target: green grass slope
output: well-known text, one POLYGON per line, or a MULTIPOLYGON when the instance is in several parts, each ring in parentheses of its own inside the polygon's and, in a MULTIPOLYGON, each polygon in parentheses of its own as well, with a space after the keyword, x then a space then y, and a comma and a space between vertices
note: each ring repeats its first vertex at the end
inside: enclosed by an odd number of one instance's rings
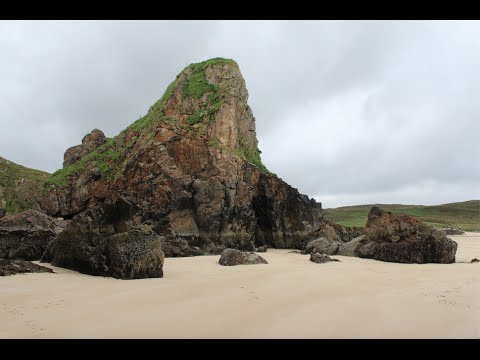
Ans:
POLYGON ((50 175, 50 174, 42 171, 28 168, 17 164, 13 162, 0 157, 0 208, 6 209, 7 213, 17 213, 35 207, 38 199, 42 192, 43 185, 50 175))
POLYGON ((480 231, 480 200, 472 200, 470 201, 431 206, 390 204, 386 205, 378 204, 350 206, 324 210, 325 217, 330 220, 345 226, 365 226, 367 219, 368 212, 372 206, 376 205, 387 211, 394 213, 408 214, 417 218, 432 226, 439 227, 454 227, 466 231, 480 231))

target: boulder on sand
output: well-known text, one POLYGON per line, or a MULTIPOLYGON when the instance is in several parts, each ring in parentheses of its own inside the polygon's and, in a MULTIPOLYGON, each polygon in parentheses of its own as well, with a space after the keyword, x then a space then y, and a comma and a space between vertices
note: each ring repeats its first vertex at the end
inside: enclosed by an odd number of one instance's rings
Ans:
POLYGON ((341 261, 340 260, 332 258, 325 254, 316 253, 312 253, 310 257, 310 261, 317 263, 335 262, 341 261))
POLYGON ((227 249, 222 252, 219 262, 220 265, 227 266, 243 265, 258 264, 268 264, 268 262, 262 257, 252 252, 243 252, 239 250, 235 249, 227 249))
MULTIPOLYGON (((162 238, 146 225, 138 225, 132 226, 127 223, 116 223, 117 230, 98 222, 98 215, 92 211, 87 211, 76 216, 67 228, 49 244, 42 257, 41 262, 49 262, 56 266, 64 267, 88 274, 113 277, 123 279, 130 279, 162 277, 163 273, 164 254, 161 245, 162 238)), ((117 208, 113 213, 119 213, 117 208)))
POLYGON ((304 251, 303 249, 303 254, 308 254, 317 253, 329 255, 333 255, 337 254, 341 242, 337 241, 333 241, 329 240, 324 237, 322 237, 311 241, 306 245, 304 251))
POLYGON ((355 250, 355 254, 360 257, 390 262, 407 263, 454 263, 457 247, 457 243, 447 238, 443 231, 432 228, 416 218, 407 215, 393 214, 390 212, 386 212, 378 207, 372 207, 368 215, 368 218, 365 239, 361 240, 355 250))

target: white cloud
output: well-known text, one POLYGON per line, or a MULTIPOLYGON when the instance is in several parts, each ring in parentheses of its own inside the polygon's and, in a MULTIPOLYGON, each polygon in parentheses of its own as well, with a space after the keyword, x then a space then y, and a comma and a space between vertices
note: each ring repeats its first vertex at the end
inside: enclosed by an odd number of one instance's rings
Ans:
POLYGON ((0 155, 27 166, 53 171, 61 166, 65 149, 80 142, 85 133, 96 127, 112 137, 147 111, 183 67, 190 63, 219 56, 237 59, 246 80, 250 95, 250 104, 257 120, 257 133, 264 161, 269 168, 299 190, 330 206, 377 202, 396 202, 429 204, 478 198, 480 114, 480 23, 471 21, 142 21, 55 21, 51 22, 1 21, 0 29, 0 155))

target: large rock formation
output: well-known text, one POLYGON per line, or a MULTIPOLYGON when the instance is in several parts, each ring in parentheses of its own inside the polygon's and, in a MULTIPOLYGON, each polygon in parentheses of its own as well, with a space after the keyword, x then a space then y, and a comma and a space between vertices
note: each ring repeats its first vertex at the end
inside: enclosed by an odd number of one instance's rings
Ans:
POLYGON ((361 240, 355 252, 359 257, 368 258, 390 262, 411 263, 454 263, 457 247, 457 243, 447 238, 445 233, 427 225, 421 221, 413 217, 406 215, 393 214, 390 212, 386 212, 377 207, 372 207, 368 215, 365 239, 361 240))
POLYGON ((38 199, 42 196, 43 186, 50 174, 42 171, 28 168, 17 164, 4 158, 0 157, 0 219, 2 215, 18 213, 30 209, 38 209, 38 199))
POLYGON ((68 221, 61 219, 55 219, 45 214, 35 210, 28 210, 20 214, 8 215, 0 219, 0 258, 12 259, 39 260, 50 241, 64 229, 68 225, 68 221))
POLYGON ((81 145, 69 149, 65 155, 64 167, 53 175, 46 184, 47 191, 41 202, 42 209, 51 215, 74 219, 65 234, 55 240, 46 258, 62 258, 62 266, 96 274, 111 274, 96 266, 85 265, 73 251, 81 237, 107 238, 120 230, 114 229, 115 215, 101 209, 116 207, 120 198, 122 204, 129 204, 125 215, 123 232, 142 224, 148 225, 163 238, 163 248, 167 256, 186 256, 220 252, 227 248, 251 251, 260 246, 301 249, 310 240, 321 236, 339 239, 334 228, 323 220, 321 204, 303 195, 266 169, 260 159, 255 130, 255 120, 247 102, 248 92, 237 64, 233 60, 213 59, 200 63, 190 65, 180 73, 159 101, 142 117, 114 138, 105 138, 101 131, 96 130, 84 138, 81 145), (85 218, 86 214, 111 230, 105 233, 89 225, 85 218))

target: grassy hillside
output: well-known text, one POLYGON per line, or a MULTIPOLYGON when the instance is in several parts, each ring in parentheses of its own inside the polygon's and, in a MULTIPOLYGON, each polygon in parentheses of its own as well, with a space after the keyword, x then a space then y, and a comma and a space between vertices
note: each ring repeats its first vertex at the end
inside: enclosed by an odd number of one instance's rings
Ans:
POLYGON ((365 226, 368 212, 372 206, 377 205, 387 211, 412 215, 429 224, 436 227, 453 227, 461 229, 465 231, 480 231, 480 199, 463 202, 446 204, 434 206, 410 205, 402 205, 396 204, 384 205, 380 204, 364 205, 341 207, 333 209, 325 209, 325 217, 334 222, 347 226, 365 226))
POLYGON ((19 165, 0 157, 0 208, 6 209, 7 213, 17 213, 35 207, 38 199, 42 191, 43 185, 49 176, 46 172, 32 169, 19 165))

